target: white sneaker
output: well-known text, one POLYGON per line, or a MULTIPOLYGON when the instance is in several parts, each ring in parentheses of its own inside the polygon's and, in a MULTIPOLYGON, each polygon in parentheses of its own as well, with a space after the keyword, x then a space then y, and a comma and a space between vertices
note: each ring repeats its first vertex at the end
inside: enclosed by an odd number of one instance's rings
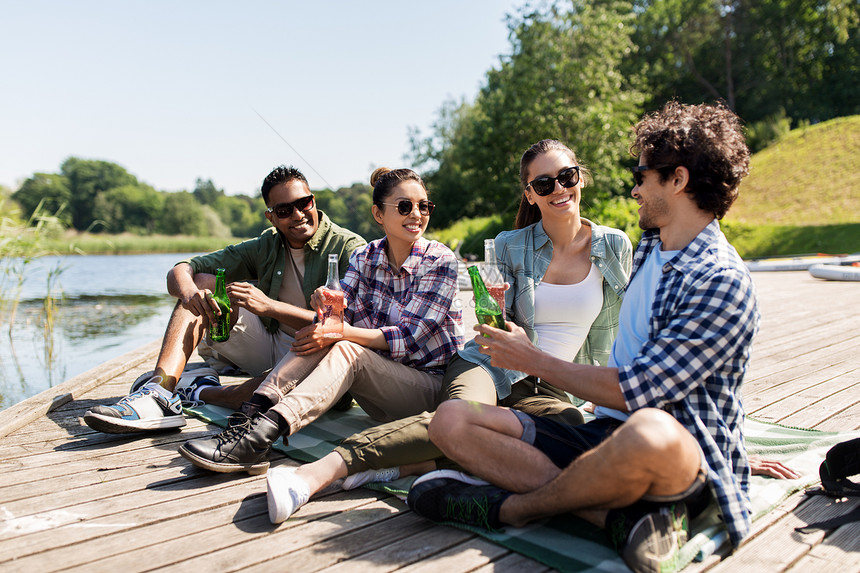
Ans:
POLYGON ((435 479, 453 479, 463 483, 479 486, 493 485, 489 482, 463 472, 449 469, 442 469, 429 472, 421 476, 414 481, 411 487, 414 487, 423 482, 435 479))
POLYGON ((297 468, 270 468, 267 473, 267 500, 269 519, 274 524, 278 524, 286 520, 296 511, 307 502, 310 496, 309 487, 307 483, 295 474, 297 468))
POLYGON ((345 478, 342 485, 342 490, 351 490, 359 487, 367 483, 375 482, 376 483, 385 483, 393 481, 400 477, 400 471, 398 466, 393 468, 373 469, 367 470, 350 475, 345 478))
POLYGON ((205 367, 183 372, 175 388, 174 392, 180 399, 183 407, 187 408, 191 408, 205 404, 200 398, 200 392, 207 387, 220 387, 220 381, 217 373, 213 368, 205 367))
POLYGON ((109 406, 98 405, 93 407, 84 414, 84 422, 90 427, 98 431, 109 433, 134 433, 153 430, 160 430, 183 427, 186 423, 182 411, 180 399, 159 387, 145 386, 139 390, 121 399, 117 404, 109 406))

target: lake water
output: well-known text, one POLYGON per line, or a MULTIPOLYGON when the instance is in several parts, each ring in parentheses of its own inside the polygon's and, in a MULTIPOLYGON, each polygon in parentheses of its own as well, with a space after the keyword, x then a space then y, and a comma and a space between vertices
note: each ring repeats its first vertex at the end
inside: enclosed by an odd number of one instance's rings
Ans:
MULTIPOLYGON (((14 317, 7 301, 2 308, 0 318, 0 411, 111 359, 161 337, 175 301, 166 291, 166 273, 176 263, 194 254, 56 256, 39 258, 26 265, 26 277, 14 317), (49 287, 57 301, 53 329, 46 329, 44 300, 49 287)), ((6 278, 0 285, 4 289, 3 298, 8 299, 14 295, 15 283, 6 278)))

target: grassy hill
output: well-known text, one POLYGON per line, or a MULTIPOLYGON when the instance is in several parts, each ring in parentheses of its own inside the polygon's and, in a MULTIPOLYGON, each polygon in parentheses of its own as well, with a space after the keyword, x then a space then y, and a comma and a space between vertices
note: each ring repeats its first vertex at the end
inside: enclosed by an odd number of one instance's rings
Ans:
POLYGON ((741 185, 739 197, 727 216, 727 220, 750 224, 798 225, 803 226, 848 223, 860 223, 860 116, 839 118, 790 132, 778 141, 752 157, 750 174, 741 185))
POLYGON ((724 227, 727 235, 743 256, 752 257, 823 252, 828 253, 860 252, 860 137, 860 115, 836 119, 791 131, 778 141, 752 157, 750 174, 741 185, 738 199, 725 218, 724 227))

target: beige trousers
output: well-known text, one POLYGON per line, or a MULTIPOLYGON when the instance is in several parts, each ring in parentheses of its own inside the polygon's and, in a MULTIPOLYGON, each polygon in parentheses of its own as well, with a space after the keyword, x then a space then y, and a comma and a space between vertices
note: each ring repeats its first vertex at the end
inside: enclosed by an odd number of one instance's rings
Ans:
POLYGON ((266 397, 275 404, 271 410, 283 417, 289 423, 291 435, 321 416, 348 391, 369 416, 378 421, 386 422, 434 409, 438 402, 443 376, 420 371, 385 357, 372 350, 349 341, 339 341, 326 350, 307 356, 298 356, 292 352, 283 357, 255 392, 266 397))

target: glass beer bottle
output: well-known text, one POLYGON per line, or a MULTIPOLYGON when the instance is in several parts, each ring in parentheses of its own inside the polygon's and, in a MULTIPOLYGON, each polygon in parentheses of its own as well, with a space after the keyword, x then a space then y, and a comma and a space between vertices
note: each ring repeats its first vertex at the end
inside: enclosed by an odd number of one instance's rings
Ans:
POLYGON ((501 308, 502 314, 502 318, 505 319, 505 293, 504 278, 501 271, 498 267, 496 255, 494 239, 485 239, 484 244, 484 262, 481 268, 481 274, 488 292, 494 298, 501 308))
POLYGON ((212 298, 217 304, 222 314, 215 317, 215 321, 209 326, 209 337, 214 342, 225 342, 229 337, 231 308, 229 299, 226 292, 225 275, 225 268, 216 269, 216 285, 215 292, 212 298))
POLYGON ((501 308, 497 302, 490 294, 481 277, 477 265, 473 265, 468 268, 468 270, 472 285, 475 304, 475 310, 477 319, 480 324, 486 324, 500 329, 507 330, 503 317, 501 308))
POLYGON ((326 283, 324 287, 325 291, 325 299, 322 310, 321 320, 323 336, 326 338, 343 338, 344 294, 341 288, 340 283, 338 265, 338 255, 334 254, 328 254, 328 271, 326 283))

